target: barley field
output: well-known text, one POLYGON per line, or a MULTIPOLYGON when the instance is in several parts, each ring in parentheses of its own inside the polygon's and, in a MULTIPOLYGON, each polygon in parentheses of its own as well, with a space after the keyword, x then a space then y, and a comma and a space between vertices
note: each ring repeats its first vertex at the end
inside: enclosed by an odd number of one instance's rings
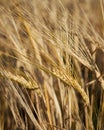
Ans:
POLYGON ((104 1, 102 0, 0 0, 0 130, 104 130, 104 1))

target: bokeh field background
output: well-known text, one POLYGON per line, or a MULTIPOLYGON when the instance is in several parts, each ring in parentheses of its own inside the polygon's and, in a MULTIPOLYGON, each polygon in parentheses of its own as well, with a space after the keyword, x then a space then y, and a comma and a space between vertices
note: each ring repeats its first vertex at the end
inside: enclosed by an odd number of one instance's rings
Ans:
POLYGON ((104 130, 104 1, 102 0, 0 0, 0 130, 104 130))

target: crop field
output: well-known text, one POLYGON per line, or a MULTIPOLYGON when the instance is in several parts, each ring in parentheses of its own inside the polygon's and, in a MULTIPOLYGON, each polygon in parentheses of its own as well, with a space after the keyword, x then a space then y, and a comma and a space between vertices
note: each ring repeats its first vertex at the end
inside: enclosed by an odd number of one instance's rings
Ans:
POLYGON ((104 0, 0 0, 0 130, 104 130, 104 0))

